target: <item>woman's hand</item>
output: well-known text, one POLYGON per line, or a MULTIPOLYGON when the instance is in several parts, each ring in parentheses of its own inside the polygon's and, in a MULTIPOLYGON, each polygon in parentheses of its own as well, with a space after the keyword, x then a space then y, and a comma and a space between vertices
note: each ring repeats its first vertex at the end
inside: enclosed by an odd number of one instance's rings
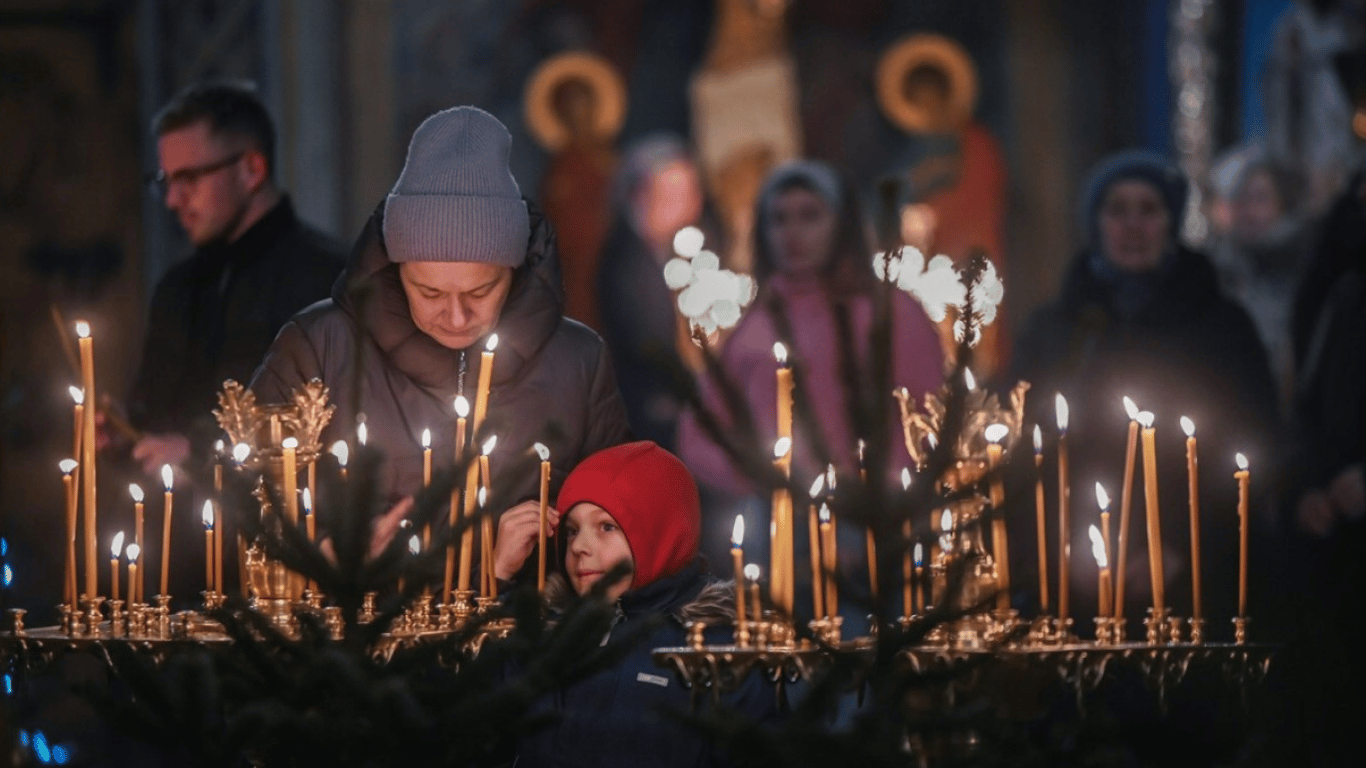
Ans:
MULTIPOLYGON (((528 501, 517 505, 503 513, 499 520, 494 555, 494 571, 496 579, 507 580, 517 573, 538 543, 540 506, 538 501, 528 501)), ((554 537, 560 514, 552 507, 547 507, 547 538, 554 537)))
POLYGON ((382 516, 373 522, 371 541, 368 556, 371 560, 378 557, 388 545, 413 507, 414 499, 410 496, 401 500, 382 516))

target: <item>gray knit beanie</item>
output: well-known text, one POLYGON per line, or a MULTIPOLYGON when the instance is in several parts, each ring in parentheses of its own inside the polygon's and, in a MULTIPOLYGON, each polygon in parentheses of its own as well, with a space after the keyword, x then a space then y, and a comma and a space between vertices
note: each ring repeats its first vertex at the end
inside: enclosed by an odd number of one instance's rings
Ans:
POLYGON ((492 115, 475 107, 464 106, 443 110, 427 118, 414 132, 402 172, 387 199, 382 229, 390 261, 482 262, 517 268, 524 262, 529 237, 529 219, 525 203, 508 166, 511 138, 507 129, 492 115))

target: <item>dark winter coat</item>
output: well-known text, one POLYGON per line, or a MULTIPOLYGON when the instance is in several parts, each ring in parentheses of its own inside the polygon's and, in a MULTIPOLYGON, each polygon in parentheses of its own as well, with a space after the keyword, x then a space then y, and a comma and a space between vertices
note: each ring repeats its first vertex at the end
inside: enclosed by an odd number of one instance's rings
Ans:
MULTIPOLYGON (((436 468, 450 465, 454 452, 454 398, 462 392, 473 406, 483 346, 462 352, 445 348, 414 325, 396 265, 390 262, 382 239, 382 203, 364 228, 332 296, 298 314, 282 330, 250 385, 263 402, 285 402, 294 388, 316 376, 328 386, 337 410, 324 436, 324 445, 340 438, 355 442, 354 413, 364 413, 369 444, 386 452, 381 487, 391 500, 414 493, 422 485, 421 431, 431 428, 436 468)), ((490 463, 497 493, 525 500, 538 495, 536 472, 501 474, 538 441, 550 448, 554 488, 582 458, 628 439, 627 419, 606 347, 592 329, 563 317, 564 299, 552 229, 538 210, 530 206, 532 231, 525 263, 517 268, 496 329, 500 338, 495 357, 488 414, 489 429, 500 438, 490 463)))
MULTIPOLYGON (((1087 534, 1089 524, 1100 524, 1094 486, 1099 480, 1117 500, 1123 476, 1129 419, 1121 401, 1126 395, 1155 416, 1167 603, 1183 615, 1190 615, 1189 524, 1185 440, 1178 418, 1190 416, 1197 428, 1202 509, 1202 553, 1206 614, 1227 610, 1236 582, 1237 525, 1234 453, 1243 452, 1254 463, 1255 493, 1269 489, 1275 456, 1271 446, 1277 403, 1265 353, 1248 314, 1220 293, 1215 271, 1205 256, 1183 248, 1169 254, 1155 271, 1137 278, 1108 271, 1087 251, 1072 261, 1057 301, 1035 312, 1017 339, 1013 374, 1033 384, 1027 395, 1027 423, 1041 423, 1045 434, 1056 434, 1055 394, 1064 393, 1070 408, 1073 605, 1094 606, 1096 571, 1087 534)), ((1128 556, 1127 609, 1131 618, 1149 604, 1141 447, 1137 459, 1128 556)), ((1049 509, 1055 509, 1054 470, 1047 468, 1049 509)), ((1035 547, 1033 534, 1012 550, 1027 554, 1035 547)), ((1112 527, 1118 536, 1119 503, 1112 506, 1112 527)), ((1050 559, 1057 557, 1056 532, 1049 539, 1050 559)), ((1216 618, 1222 634, 1229 614, 1216 618)))
MULTIPOLYGON (((540 700, 531 716, 548 715, 551 719, 545 727, 523 734, 516 740, 517 768, 557 766, 684 768, 731 765, 733 761, 708 738, 690 731, 676 716, 691 712, 692 692, 684 688, 673 671, 657 665, 651 656, 654 648, 686 646, 685 622, 698 620, 707 622, 706 643, 720 645, 733 643, 734 601, 733 582, 711 582, 698 560, 678 573, 622 595, 610 636, 636 631, 647 621, 656 626, 639 637, 622 660, 540 700)), ((721 696, 721 710, 735 712, 750 722, 771 723, 777 716, 777 688, 753 672, 737 691, 721 696)), ((704 714, 712 708, 710 691, 700 693, 697 714, 704 714)), ((561 592, 568 599, 567 585, 561 592)))
POLYGON ((129 397, 129 416, 138 428, 152 432, 179 432, 189 435, 196 450, 205 450, 219 434, 211 412, 217 405, 216 397, 226 378, 245 382, 256 368, 282 326, 298 311, 326 297, 345 262, 345 249, 342 245, 298 219, 287 196, 234 242, 198 248, 188 260, 172 268, 157 285, 150 308, 142 361, 129 397))

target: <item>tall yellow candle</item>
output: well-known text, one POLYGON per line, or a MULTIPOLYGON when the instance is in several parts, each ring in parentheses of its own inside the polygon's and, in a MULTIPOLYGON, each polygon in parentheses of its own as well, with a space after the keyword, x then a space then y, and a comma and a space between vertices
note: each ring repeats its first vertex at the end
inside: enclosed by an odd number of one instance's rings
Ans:
MULTIPOLYGON (((471 427, 475 435, 479 434, 486 414, 490 395, 491 379, 495 358, 495 351, 498 344, 498 334, 490 335, 482 354, 473 417, 471 427)), ((459 591, 468 591, 474 544, 474 528, 470 525, 462 535, 458 587, 459 591)), ((479 481, 477 464, 471 462, 466 479, 464 512, 467 520, 474 513, 479 481)))
POLYGON ((1035 480, 1036 529, 1039 593, 1042 614, 1047 614, 1050 609, 1048 575, 1048 562, 1046 546, 1046 512, 1044 486, 1042 467, 1043 457, 1043 447, 1041 429, 1036 423, 1033 430, 1034 453, 1036 475, 1035 480))
POLYGON ((1238 484, 1239 549, 1238 618, 1246 618, 1247 614, 1248 535, 1249 529, 1249 487, 1250 477, 1248 460, 1241 452, 1235 456, 1238 469, 1234 476, 1238 484))
POLYGON ((1007 529, 1004 514, 1004 486, 1000 466, 1003 450, 1001 443, 1009 433, 1009 429, 1006 425, 997 423, 987 427, 984 432, 988 442, 987 451, 988 471, 992 473, 990 483, 990 499, 993 509, 992 527, 993 553, 995 561, 998 590, 997 597, 997 610, 1006 610, 1010 608, 1011 595, 1007 529))
POLYGON ((1110 600, 1112 595, 1110 581, 1110 574, 1107 550, 1107 543, 1102 534, 1095 525, 1090 525, 1089 532, 1092 543, 1092 550, 1098 569, 1098 609, 1097 616, 1104 617, 1110 616, 1112 611, 1110 600))
MULTIPOLYGON (((215 578, 213 588, 215 592, 220 594, 224 593, 223 576, 223 560, 225 528, 222 517, 223 481, 224 441, 218 440, 215 444, 213 467, 213 476, 215 508, 217 516, 213 530, 214 534, 215 564, 215 578)), ((314 464, 309 465, 309 487, 314 488, 314 464)))
MULTIPOLYGON (((301 498, 305 522, 306 534, 310 544, 316 543, 316 518, 313 503, 313 493, 306 488, 302 491, 301 498)), ((221 550, 218 554, 218 564, 219 570, 217 574, 218 588, 221 592, 222 585, 221 564, 221 550)), ((308 582, 308 588, 316 593, 318 588, 317 582, 311 579, 308 582)))
MULTIPOLYGON (((424 428, 421 437, 423 469, 423 477, 422 486, 424 490, 431 485, 432 475, 432 464, 431 433, 430 428, 424 428)), ((424 549, 430 547, 431 533, 431 526, 428 524, 423 527, 422 540, 424 549)))
POLYGON ((777 438, 792 437, 792 410, 793 384, 792 371, 788 364, 788 355, 786 347, 780 342, 775 342, 773 349, 774 356, 777 363, 776 377, 777 391, 777 438))
POLYGON ((90 335, 90 326, 84 321, 78 321, 75 325, 78 338, 83 396, 93 405, 82 414, 82 431, 80 464, 84 505, 86 577, 85 584, 86 596, 92 599, 98 595, 97 570, 97 513, 96 490, 95 419, 96 388, 93 355, 93 341, 90 335))
POLYGON ((532 446, 540 459, 538 550, 538 591, 543 592, 545 588, 547 564, 547 549, 549 494, 549 489, 551 473, 550 454, 548 447, 538 442, 532 446))
POLYGON ((1198 456, 1194 421, 1182 415, 1180 422, 1183 430, 1187 436, 1186 445, 1186 453, 1188 477, 1188 500, 1190 520, 1192 595, 1193 619, 1203 618, 1202 600, 1200 525, 1198 484, 1198 456))
POLYGON ((72 458, 80 457, 82 453, 82 436, 84 428, 84 390, 72 385, 67 389, 73 400, 73 447, 72 458))
POLYGON ((760 568, 757 564, 752 563, 745 565, 744 575, 749 585, 749 601, 753 615, 753 619, 756 623, 762 621, 762 606, 759 586, 760 568))
MULTIPOLYGON (((298 440, 294 437, 286 437, 280 443, 282 449, 284 517, 288 525, 297 529, 299 518, 298 508, 297 467, 296 461, 298 445, 298 440)), ((303 584, 298 574, 292 572, 288 575, 290 599, 297 599, 302 592, 303 584)))
POLYGON ((80 466, 75 459, 64 459, 59 464, 59 468, 63 474, 66 508, 66 549, 64 601, 75 609, 79 592, 76 567, 77 553, 76 543, 77 533, 77 498, 76 483, 72 473, 80 466))
POLYGON ((130 596, 136 591, 137 599, 130 597, 131 602, 142 602, 142 582, 139 575, 138 562, 142 547, 135 543, 127 546, 126 555, 128 562, 128 589, 130 596))
POLYGON ((913 557, 910 539, 912 532, 911 522, 908 520, 903 522, 902 532, 907 544, 902 560, 902 569, 903 583, 902 587, 903 617, 909 617, 916 614, 916 604, 913 597, 913 581, 915 570, 914 561, 918 559, 923 550, 919 542, 914 545, 915 556, 913 557))
POLYGON ((810 489, 810 497, 808 523, 810 558, 812 577, 813 616, 818 619, 825 616, 825 596, 823 566, 821 556, 821 549, 818 507, 819 498, 824 486, 824 475, 817 477, 810 489))
POLYGON ((746 625, 747 617, 745 602, 745 589, 742 545, 745 531, 743 515, 737 515, 733 527, 731 541, 732 545, 731 550, 734 570, 736 611, 735 642, 737 646, 743 647, 748 644, 748 633, 746 625))
POLYGON ((214 517, 213 500, 209 499, 204 502, 201 514, 201 519, 204 526, 205 540, 205 591, 213 592, 215 588, 214 579, 214 560, 213 539, 214 517))
MULTIPOLYGON (((467 417, 469 413, 468 400, 461 394, 454 399, 453 406, 457 416, 454 440, 454 466, 458 467, 464 459, 463 455, 466 437, 467 417)), ((452 538, 447 548, 444 581, 443 599, 445 603, 451 603, 453 598, 455 571, 459 547, 456 539, 452 538)), ((452 491, 449 504, 448 523, 450 530, 454 531, 459 521, 461 490, 457 484, 452 491)))
POLYGON ((1066 400, 1060 392, 1055 398, 1055 410, 1059 435, 1057 451, 1058 468, 1059 524, 1059 581, 1058 604, 1059 618, 1065 620, 1069 618, 1070 575, 1070 484, 1067 433, 1069 418, 1069 408, 1066 400))
MULTIPOLYGON (((784 614, 791 615, 791 605, 788 599, 789 592, 790 558, 792 550, 791 499, 786 484, 774 488, 771 506, 772 525, 770 594, 775 608, 784 614)), ((774 465, 779 471, 783 480, 787 479, 790 466, 788 462, 791 446, 791 438, 783 437, 778 440, 774 449, 774 465)))
POLYGON ((161 475, 164 487, 164 503, 162 544, 160 578, 160 590, 159 595, 168 596, 169 568, 171 549, 171 524, 173 513, 173 488, 174 474, 170 465, 163 465, 161 469, 161 475))
POLYGON ((1139 414, 1139 420, 1142 427, 1141 431, 1145 485, 1145 497, 1150 573, 1154 612, 1159 615, 1165 607, 1164 581, 1158 488, 1155 448, 1155 430, 1152 425, 1154 417, 1151 412, 1145 411, 1139 414))
MULTIPOLYGON (((137 545, 139 552, 145 546, 144 539, 144 519, 145 515, 144 494, 140 486, 136 484, 129 484, 129 491, 134 503, 134 539, 133 544, 137 545)), ((130 573, 130 585, 136 582, 136 586, 130 586, 129 591, 129 601, 134 603, 143 601, 143 591, 141 583, 134 580, 130 573)))
POLYGON ((1125 586, 1126 582, 1128 541, 1130 528, 1130 515, 1133 483, 1139 433, 1138 412, 1137 405, 1126 395, 1122 400, 1129 420, 1125 467, 1120 499, 1120 516, 1117 546, 1118 550, 1115 575, 1115 584, 1114 617, 1122 622, 1124 618, 1125 586))
POLYGON ((820 511, 821 546, 823 555, 825 594, 825 611, 828 616, 833 617, 838 615, 838 576, 837 533, 832 512, 827 505, 822 504, 820 511))
MULTIPOLYGON (((481 517, 481 570, 483 574, 481 581, 481 594, 485 597, 493 597, 496 592, 496 579, 493 565, 494 539, 494 522, 491 516, 485 512, 481 517)), ((483 444, 479 462, 481 477, 481 493, 480 506, 483 507, 487 495, 491 493, 491 474, 489 458, 497 443, 496 435, 491 437, 483 444)))
POLYGON ((119 531, 115 535, 112 541, 111 550, 110 568, 111 576, 111 600, 116 601, 120 599, 120 588, 119 559, 122 554, 125 535, 123 531, 119 531))
POLYGON ((913 555, 914 576, 915 582, 914 595, 911 608, 913 615, 921 615, 926 612, 924 582, 923 545, 917 542, 914 546, 913 555))

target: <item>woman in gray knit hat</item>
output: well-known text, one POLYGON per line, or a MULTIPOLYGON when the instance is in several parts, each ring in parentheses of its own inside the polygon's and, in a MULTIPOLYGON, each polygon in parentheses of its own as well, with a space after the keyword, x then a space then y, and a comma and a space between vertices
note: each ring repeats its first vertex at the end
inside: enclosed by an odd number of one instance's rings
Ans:
MULTIPOLYGON (((287 402, 296 388, 312 378, 322 379, 338 407, 323 439, 355 441, 357 414, 363 414, 370 444, 383 449, 382 489, 392 503, 413 495, 422 486, 422 431, 430 428, 436 467, 449 464, 454 453, 455 399, 461 394, 473 405, 486 339, 497 333, 487 424, 499 440, 491 462, 494 490, 501 497, 527 501, 539 496, 535 472, 505 473, 536 441, 549 446, 553 468, 551 493, 582 458, 628 439, 627 418, 606 347, 593 330, 563 316, 564 294, 550 225, 522 197, 508 166, 511 136, 498 119, 475 107, 456 107, 432 115, 414 132, 403 171, 390 194, 368 221, 330 298, 303 311, 282 329, 250 386, 262 402, 287 402)), ((509 509, 501 526, 525 524, 539 512, 533 502, 509 509)), ((395 525, 401 511, 384 518, 395 525)))

